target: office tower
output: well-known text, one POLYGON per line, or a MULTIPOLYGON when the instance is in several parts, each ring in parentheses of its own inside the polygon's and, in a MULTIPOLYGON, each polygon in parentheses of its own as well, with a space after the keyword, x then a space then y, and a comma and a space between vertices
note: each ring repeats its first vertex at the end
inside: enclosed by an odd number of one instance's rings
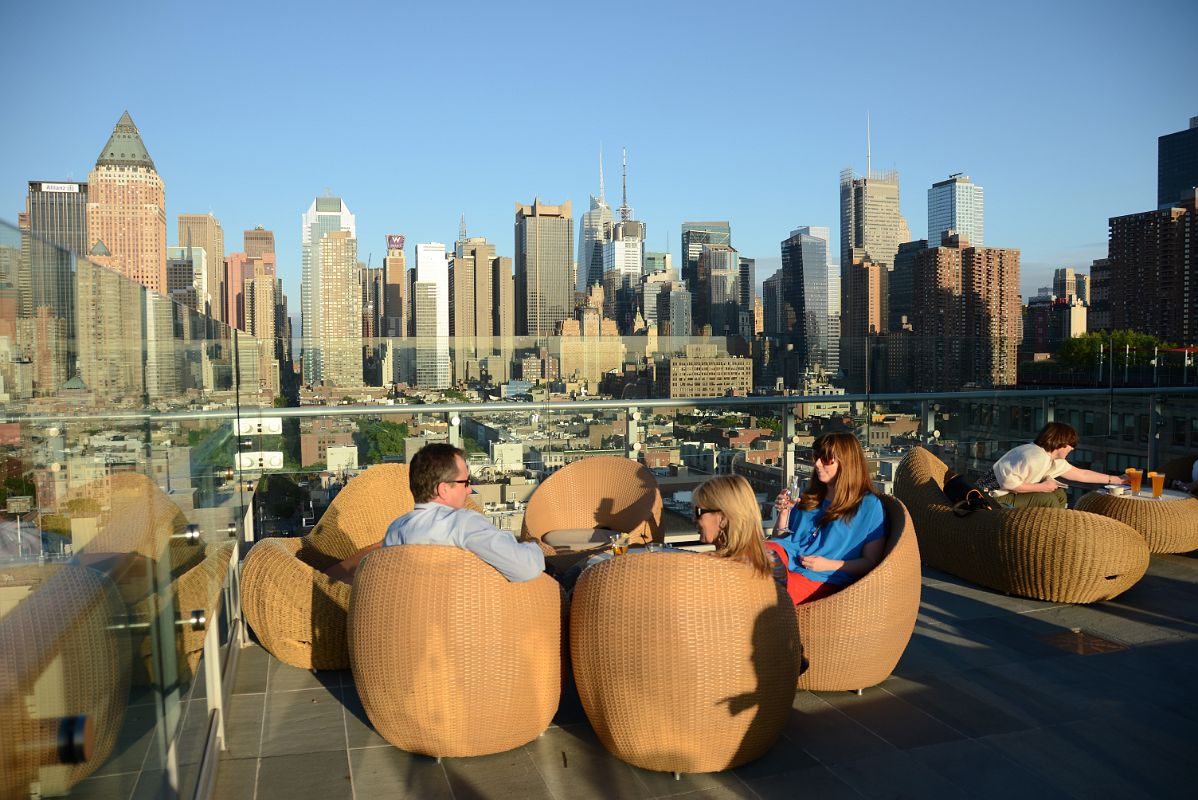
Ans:
POLYGON ((780 337, 787 334, 788 330, 784 322, 785 297, 783 289, 783 270, 781 268, 763 282, 763 330, 766 335, 773 337, 780 337))
POLYGON ((913 302, 912 325, 915 338, 911 355, 918 367, 913 372, 914 387, 919 391, 951 391, 967 386, 984 387, 1006 386, 1016 384, 1017 355, 1021 334, 1021 305, 1019 295, 1019 250, 1013 249, 972 247, 962 236, 954 235, 944 239, 942 245, 916 254, 913 275, 913 302))
POLYGON ((578 241, 576 290, 584 294, 590 285, 602 282, 603 272, 603 245, 610 239, 614 218, 611 208, 605 203, 603 177, 602 156, 600 151, 599 196, 590 195, 590 209, 581 215, 578 241))
POLYGON ((1198 116, 1190 118, 1188 129, 1158 137, 1158 189, 1157 194, 1158 210, 1165 209, 1181 204, 1187 199, 1191 190, 1198 186, 1198 116))
POLYGON ((559 205, 546 205, 536 197, 531 205, 516 203, 515 236, 515 322, 518 335, 553 336, 557 323, 572 316, 573 287, 570 282, 573 257, 572 203, 568 200, 559 205))
POLYGON ((764 309, 762 297, 758 296, 754 296, 753 301, 753 334, 756 336, 764 333, 764 309))
POLYGON ((254 273, 244 279, 242 291, 244 298, 244 311, 245 331, 252 336, 262 339, 272 339, 278 337, 276 311, 278 301, 276 293, 278 282, 272 271, 267 271, 260 260, 254 273))
POLYGON ((888 328, 888 280, 900 243, 910 240, 909 230, 900 210, 899 177, 897 171, 873 171, 867 167, 866 176, 858 176, 850 169, 842 170, 840 182, 841 240, 840 257, 841 277, 841 336, 840 365, 850 387, 863 388, 871 383, 867 378, 867 352, 873 353, 872 336, 885 333, 888 328), (883 291, 882 297, 873 297, 873 291, 883 291), (876 274, 877 267, 887 274, 876 274))
POLYGON ((269 276, 272 280, 277 276, 276 257, 272 251, 253 258, 246 253, 231 253, 224 261, 224 309, 220 316, 228 326, 244 331, 249 331, 244 289, 245 281, 256 276, 269 276))
POLYGON ((710 325, 712 335, 717 336, 733 335, 739 332, 739 309, 740 289, 738 252, 729 245, 703 245, 699 258, 697 277, 697 287, 702 296, 699 302, 700 315, 692 319, 692 326, 701 328, 705 325, 710 325))
POLYGON ((1086 274, 1078 272, 1071 268, 1055 268, 1053 279, 1052 294, 1060 298, 1075 298, 1088 306, 1090 302, 1090 279, 1086 274))
MULTIPOLYGON (((669 284, 669 288, 657 293, 657 322, 659 338, 671 337, 677 340, 689 338, 692 333, 692 302, 691 295, 682 281, 674 281, 669 284)), ((678 350, 677 342, 671 349, 678 350)))
POLYGON ((628 206, 627 187, 627 161, 625 152, 623 163, 623 177, 622 204, 619 208, 620 221, 612 225, 611 238, 603 243, 603 283, 606 301, 605 314, 617 322, 621 333, 631 333, 636 309, 635 295, 643 270, 643 258, 646 224, 632 219, 633 209, 628 206))
POLYGON ((890 276, 889 331, 894 332, 904 330, 910 324, 912 311, 914 265, 917 254, 928 248, 928 240, 917 240, 912 242, 905 242, 900 245, 895 257, 894 268, 890 276))
POLYGON ((239 362, 243 365, 251 361, 255 364, 259 391, 276 395, 279 387, 279 358, 283 353, 276 341, 281 338, 278 326, 280 295, 280 284, 274 272, 274 253, 267 251, 262 256, 249 259, 253 271, 243 281, 240 294, 243 299, 242 314, 244 322, 244 329, 250 336, 241 340, 243 344, 239 350, 239 362))
POLYGON ((716 345, 700 344, 689 344, 684 347, 684 355, 662 360, 657 373, 657 397, 676 398, 745 396, 751 393, 753 381, 752 371, 753 363, 751 359, 719 354, 716 345))
POLYGON ((339 196, 316 197, 308 210, 302 217, 301 239, 302 253, 301 297, 301 328, 303 355, 303 379, 306 383, 314 385, 323 379, 322 354, 317 346, 323 331, 321 318, 322 304, 321 248, 324 236, 331 232, 348 231, 356 241, 356 219, 339 196))
POLYGON ((830 238, 829 228, 820 226, 802 226, 792 231, 790 237, 781 243, 781 305, 775 312, 774 324, 778 326, 778 336, 783 338, 782 344, 792 346, 794 374, 785 376, 791 385, 798 385, 799 372, 817 364, 828 367, 829 313, 828 255, 830 238))
POLYGON ((735 331, 746 340, 752 339, 754 335, 754 302, 756 298, 756 284, 755 259, 739 256, 737 266, 737 325, 735 331))
POLYGON ((67 321, 69 337, 73 328, 74 294, 72 263, 75 254, 85 254, 87 250, 87 221, 88 187, 87 183, 29 181, 26 203, 29 236, 29 279, 18 284, 28 283, 30 287, 30 312, 41 307, 49 308, 54 316, 67 321))
POLYGON ((662 291, 668 292, 672 284, 677 282, 679 278, 672 268, 647 273, 641 277, 637 291, 637 307, 646 325, 655 325, 659 324, 657 298, 662 291))
POLYGON ((415 281, 413 287, 415 335, 415 383, 422 388, 446 388, 451 385, 449 343, 449 284, 448 261, 444 243, 416 244, 415 281))
POLYGON ((166 222, 164 185, 127 110, 122 115, 89 176, 87 212, 87 256, 97 263, 116 270, 132 280, 154 291, 163 292, 166 287, 166 222))
POLYGON ((260 225, 251 230, 245 230, 243 234, 243 248, 247 257, 252 258, 260 257, 267 253, 275 253, 275 242, 273 232, 266 230, 260 225))
POLYGON ((358 277, 362 300, 361 317, 361 324, 362 334, 365 339, 371 340, 379 338, 382 325, 382 318, 381 314, 383 305, 384 279, 383 267, 370 267, 358 262, 358 277))
POLYGON ((682 223, 681 246, 681 270, 682 278, 692 295, 692 317, 693 329, 697 330, 708 323, 703 308, 705 302, 704 295, 699 286, 699 259, 704 245, 711 244, 731 246, 731 236, 730 223, 724 221, 694 222, 682 223))
POLYGON ((1050 296, 1030 298, 1024 313, 1024 331, 1021 347, 1027 361, 1035 353, 1056 354, 1068 339, 1083 335, 1087 330, 1087 305, 1076 295, 1050 296))
POLYGON ((1198 341, 1198 190, 1191 190, 1189 197, 1166 209, 1110 218, 1108 254, 1109 272, 1107 283, 1108 324, 1111 329, 1129 329, 1152 335, 1169 342, 1188 344, 1198 341))
POLYGON ((839 265, 829 264, 828 271, 828 361, 827 372, 831 375, 839 375, 840 369, 841 311, 842 307, 841 275, 839 265))
POLYGON ((382 334, 385 337, 407 337, 407 271, 404 250, 405 236, 397 234, 388 234, 386 254, 383 265, 384 273, 383 316, 382 334))
POLYGON ((143 320, 142 295, 149 295, 143 287, 87 260, 76 261, 76 326, 77 372, 87 388, 107 405, 141 404, 144 396, 143 320))
POLYGON ((207 316, 211 316, 207 256, 203 248, 196 247, 192 248, 173 246, 167 248, 167 294, 173 300, 207 316))
POLYGON ((305 373, 305 380, 311 383, 322 380, 325 384, 343 387, 354 387, 363 385, 362 361, 361 292, 358 273, 357 241, 352 230, 331 230, 322 235, 319 242, 319 261, 315 264, 320 290, 316 299, 319 323, 315 335, 316 346, 321 355, 315 376, 305 373))
POLYGON ((210 310, 212 316, 232 327, 238 327, 237 318, 232 310, 236 307, 235 297, 240 289, 240 280, 229 280, 225 260, 223 228, 212 214, 180 214, 178 218, 178 243, 181 247, 198 249, 204 251, 207 268, 208 291, 211 299, 210 310))
POLYGON ((482 380, 484 371, 492 379, 507 373, 500 365, 502 353, 510 355, 512 329, 512 296, 511 259, 496 257, 495 246, 484 237, 459 238, 449 270, 450 335, 454 337, 453 352, 456 379, 469 381, 482 380))
POLYGON ((625 359, 626 348, 616 322, 604 316, 602 310, 605 304, 604 291, 601 286, 593 285, 589 288, 587 302, 575 309, 574 318, 562 321, 558 327, 559 373, 562 378, 585 383, 587 388, 594 391, 605 374, 622 369, 625 359))
POLYGON ((983 188, 971 182, 969 176, 957 173, 945 180, 933 184, 928 191, 928 233, 927 240, 931 246, 938 246, 945 234, 951 231, 959 234, 968 240, 975 247, 984 247, 984 205, 983 188))

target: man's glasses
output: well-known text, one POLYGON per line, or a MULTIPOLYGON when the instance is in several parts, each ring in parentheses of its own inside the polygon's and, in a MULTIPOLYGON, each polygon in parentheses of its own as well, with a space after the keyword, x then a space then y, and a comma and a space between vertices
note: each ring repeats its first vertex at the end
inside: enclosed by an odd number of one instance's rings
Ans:
POLYGON ((719 509, 712 508, 694 507, 694 519, 697 520, 701 518, 704 514, 711 513, 719 512, 719 509))
POLYGON ((449 481, 445 482, 451 482, 457 484, 462 484, 466 486, 470 486, 473 481, 473 476, 469 476, 465 479, 461 479, 449 481))

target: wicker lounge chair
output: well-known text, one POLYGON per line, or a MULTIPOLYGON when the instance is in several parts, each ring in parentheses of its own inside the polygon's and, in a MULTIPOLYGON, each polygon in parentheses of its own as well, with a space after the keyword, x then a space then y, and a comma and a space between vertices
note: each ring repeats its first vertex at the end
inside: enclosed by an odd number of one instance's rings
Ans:
POLYGON ((405 545, 385 548, 367 556, 356 573, 349 614, 350 661, 355 684, 371 723, 388 742, 406 751, 437 757, 467 757, 506 751, 530 742, 547 729, 558 706, 561 688, 561 595, 559 585, 546 574, 527 582, 512 583, 472 553, 452 546, 405 545))
POLYGON ((350 666, 345 632, 351 585, 330 579, 320 571, 372 544, 380 542, 391 522, 414 507, 406 465, 387 464, 372 466, 346 484, 309 535, 301 538, 267 538, 256 543, 245 558, 241 580, 243 609, 248 622, 264 648, 284 663, 304 669, 343 669, 350 666))
POLYGON ((858 690, 881 683, 891 674, 910 641, 919 608, 921 587, 921 568, 915 528, 904 506, 895 497, 882 497, 889 533, 883 560, 869 573, 834 595, 797 606, 796 614, 805 667, 798 679, 798 688, 816 691, 858 690))
POLYGON ((661 518, 662 502, 656 479, 648 468, 633 460, 611 456, 596 456, 571 463, 549 476, 533 493, 528 503, 523 522, 522 534, 539 540, 550 531, 568 529, 603 528, 630 534, 632 544, 662 540, 661 518))
POLYGON ((778 585, 745 565, 700 554, 648 553, 615 557, 584 571, 575 590, 570 612, 570 647, 575 680, 585 712, 604 747, 618 758, 644 769, 672 772, 709 772, 729 769, 758 758, 773 746, 791 710, 798 671, 799 646, 793 603, 778 585))
POLYGON ((0 571, 0 598, 8 613, 0 613, 0 732, 0 798, 35 796, 33 782, 40 783, 40 796, 66 795, 70 788, 102 767, 116 746, 127 708, 130 683, 130 652, 126 636, 114 627, 125 618, 125 607, 115 586, 102 574, 82 566, 50 565, 8 566, 0 571), (62 763, 57 739, 59 719, 87 715, 92 731, 90 757, 80 763, 62 763))
POLYGON ((896 473, 895 494, 908 508, 917 531, 921 557, 926 564, 992 589, 1029 598, 1068 603, 1090 603, 1113 598, 1135 584, 1146 572, 1150 555, 1142 536, 1124 523, 1086 512, 1051 508, 980 511, 963 518, 956 517, 942 489, 947 466, 924 448, 916 446, 905 456, 896 473))

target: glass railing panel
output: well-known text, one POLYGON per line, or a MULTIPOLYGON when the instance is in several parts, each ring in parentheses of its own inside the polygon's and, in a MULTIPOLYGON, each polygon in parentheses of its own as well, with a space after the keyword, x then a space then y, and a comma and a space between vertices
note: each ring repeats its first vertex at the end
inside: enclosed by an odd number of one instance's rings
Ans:
POLYGON ((62 764, 53 745, 6 778, 17 794, 127 796, 135 790, 156 796, 166 790, 189 794, 200 752, 177 752, 180 733, 189 723, 207 727, 208 713, 198 678, 206 624, 217 621, 234 552, 241 500, 236 491, 231 420, 173 419, 172 415, 237 408, 230 330, 187 305, 155 293, 121 275, 8 226, 0 225, 0 453, 6 466, 0 502, 0 657, 14 681, 3 686, 0 741, 36 747, 61 733, 65 722, 86 717, 91 753, 79 764, 62 764))

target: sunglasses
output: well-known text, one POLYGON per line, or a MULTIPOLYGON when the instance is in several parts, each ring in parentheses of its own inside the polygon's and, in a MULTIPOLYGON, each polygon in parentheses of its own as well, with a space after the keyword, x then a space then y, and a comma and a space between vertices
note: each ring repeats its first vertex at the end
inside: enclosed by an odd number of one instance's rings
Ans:
POLYGON ((815 460, 822 463, 826 465, 830 465, 836 463, 837 460, 835 456, 831 454, 820 454, 815 457, 815 460))
POLYGON ((694 510, 694 519, 697 520, 707 513, 715 513, 720 511, 720 509, 711 508, 695 507, 694 510))
POLYGON ((457 484, 462 484, 466 486, 470 486, 474 480, 472 475, 467 478, 449 481, 445 481, 457 484))

